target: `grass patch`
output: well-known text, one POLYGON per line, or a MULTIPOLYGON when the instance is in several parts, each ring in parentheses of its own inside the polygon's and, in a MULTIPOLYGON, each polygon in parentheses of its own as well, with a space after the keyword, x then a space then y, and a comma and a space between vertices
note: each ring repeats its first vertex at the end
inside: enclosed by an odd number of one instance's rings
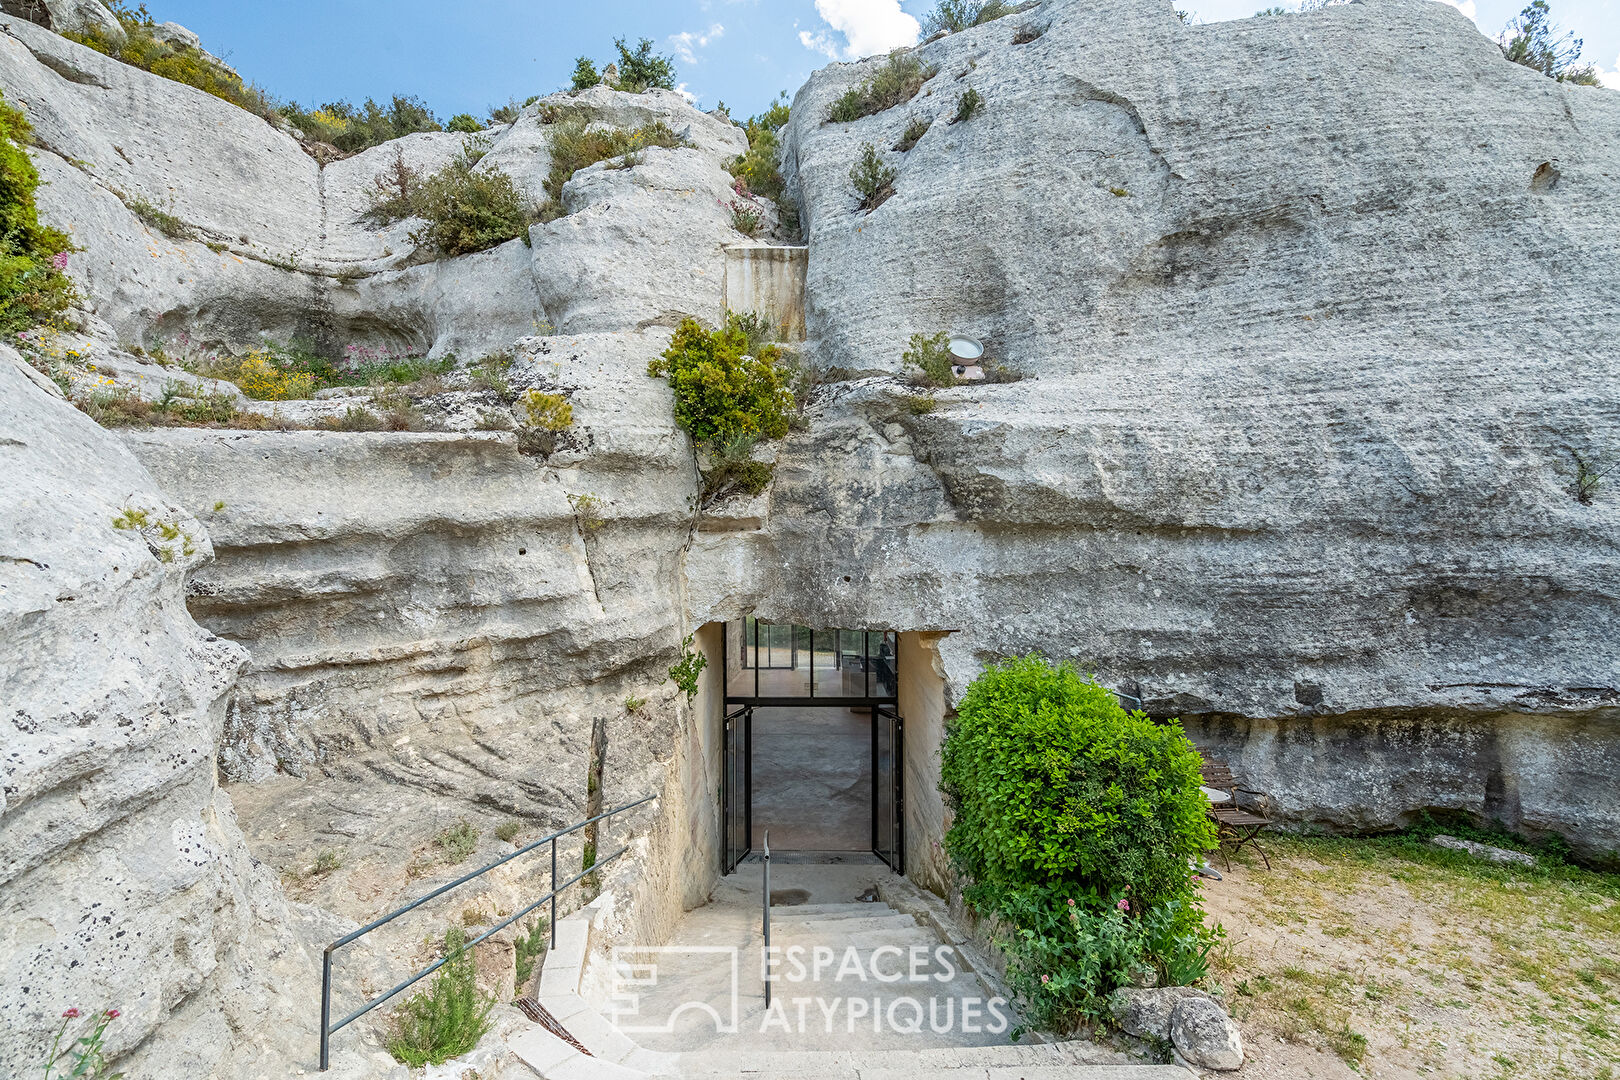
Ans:
POLYGON ((523 823, 515 819, 501 823, 495 830, 496 835, 502 842, 511 842, 522 831, 523 823))
POLYGON ((453 865, 463 862, 476 850, 479 833, 468 821, 461 821, 439 833, 434 842, 442 850, 446 863, 453 865))
POLYGON ((651 146, 674 148, 689 144, 661 121, 631 129, 594 125, 584 116, 572 116, 559 120, 550 131, 551 166, 544 186, 548 195, 560 204, 563 188, 576 172, 599 162, 634 154, 651 146))
POLYGON ((1211 958, 1215 979, 1229 990, 1228 1003, 1245 1030, 1319 1048, 1364 1071, 1404 1070, 1452 1075, 1493 1075, 1501 1066, 1498 1055, 1520 1061, 1524 1034, 1531 1031, 1546 1060, 1577 1063, 1612 1060, 1620 997, 1620 875, 1578 867, 1559 844, 1533 845, 1520 838, 1449 822, 1428 822, 1408 833, 1374 838, 1278 836, 1266 842, 1274 870, 1266 872, 1247 853, 1234 860, 1234 875, 1206 888, 1206 902, 1232 936, 1211 958), (1519 850, 1534 849, 1541 862, 1535 867, 1503 866, 1427 843, 1441 831, 1519 850), (1268 942, 1252 956, 1243 941, 1252 935, 1268 942))

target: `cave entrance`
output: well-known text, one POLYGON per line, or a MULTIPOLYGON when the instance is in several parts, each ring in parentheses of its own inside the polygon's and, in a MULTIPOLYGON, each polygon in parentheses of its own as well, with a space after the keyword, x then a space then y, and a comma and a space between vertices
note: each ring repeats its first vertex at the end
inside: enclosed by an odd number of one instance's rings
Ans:
POLYGON ((899 711, 899 638, 894 631, 813 628, 744 618, 724 626, 724 726, 721 871, 728 874, 771 834, 772 850, 827 854, 871 851, 898 873, 904 873, 904 726, 899 711))

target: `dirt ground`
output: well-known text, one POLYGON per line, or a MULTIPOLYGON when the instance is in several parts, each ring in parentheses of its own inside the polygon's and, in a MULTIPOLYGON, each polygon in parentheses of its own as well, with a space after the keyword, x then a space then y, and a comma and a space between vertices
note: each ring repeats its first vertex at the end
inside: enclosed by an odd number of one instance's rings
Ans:
POLYGON ((1205 910, 1229 932, 1212 957, 1212 975, 1244 1036, 1249 1059, 1238 1080, 1454 1077, 1463 1080, 1550 1077, 1613 1080, 1620 1072, 1620 875, 1588 873, 1556 862, 1535 869, 1502 867, 1408 837, 1367 840, 1276 837, 1265 843, 1271 870, 1244 852, 1222 882, 1205 881, 1205 910))

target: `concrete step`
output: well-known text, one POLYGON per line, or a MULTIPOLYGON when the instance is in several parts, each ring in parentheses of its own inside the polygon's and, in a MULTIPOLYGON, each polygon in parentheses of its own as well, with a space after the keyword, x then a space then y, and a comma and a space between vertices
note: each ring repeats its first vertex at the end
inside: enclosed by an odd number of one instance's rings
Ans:
MULTIPOLYGON (((901 929, 915 928, 919 926, 914 916, 904 915, 890 911, 884 914, 871 915, 863 917, 827 918, 814 917, 805 919, 780 922, 772 918, 773 943, 778 930, 800 936, 820 936, 825 938, 824 944, 836 945, 849 935, 872 930, 901 929)), ((930 935, 929 940, 937 940, 930 935)))
POLYGON ((813 904, 773 906, 771 910, 772 919, 797 917, 867 915, 892 913, 894 909, 882 901, 864 902, 813 904))

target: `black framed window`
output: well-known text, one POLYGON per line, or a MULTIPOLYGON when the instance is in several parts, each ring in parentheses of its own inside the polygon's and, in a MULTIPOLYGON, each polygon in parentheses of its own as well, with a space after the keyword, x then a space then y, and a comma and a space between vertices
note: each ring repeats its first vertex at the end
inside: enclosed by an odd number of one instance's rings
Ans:
POLYGON ((831 705, 867 705, 898 700, 898 638, 895 631, 839 628, 815 628, 794 624, 776 624, 749 617, 725 624, 726 702, 757 705, 814 702, 831 705))

